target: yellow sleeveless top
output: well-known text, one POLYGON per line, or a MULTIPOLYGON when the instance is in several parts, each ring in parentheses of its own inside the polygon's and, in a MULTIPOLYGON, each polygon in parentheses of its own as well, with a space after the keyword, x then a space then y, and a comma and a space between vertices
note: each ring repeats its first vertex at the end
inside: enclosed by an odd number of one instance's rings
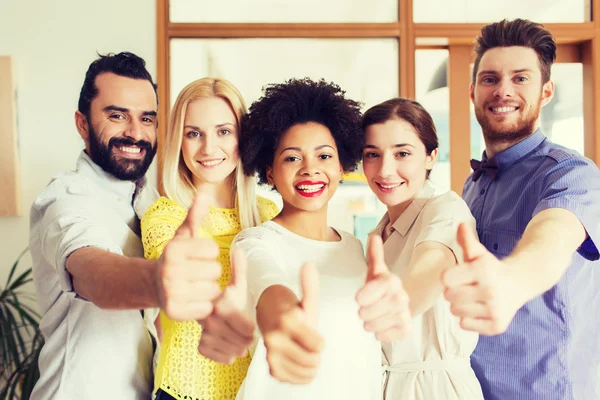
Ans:
MULTIPOLYGON (((160 389, 178 399, 222 400, 235 398, 246 375, 251 360, 250 356, 236 359, 233 365, 226 365, 215 362, 199 354, 197 349, 201 333, 201 326, 195 321, 176 322, 170 319, 161 311, 160 315, 163 331, 163 336, 155 380, 155 391, 160 389)), ((166 245, 174 236, 176 230, 184 222, 188 210, 168 198, 161 197, 150 207, 141 220, 142 239, 145 257, 149 259, 159 259, 166 245)), ((222 288, 226 287, 231 279, 230 246, 235 235, 241 231, 237 210, 211 207, 205 218, 201 231, 203 235, 209 234, 220 247, 219 260, 223 269, 222 275, 218 281, 222 288)), ((258 210, 262 221, 268 220, 277 215, 278 211, 275 203, 261 197, 257 197, 258 210)))

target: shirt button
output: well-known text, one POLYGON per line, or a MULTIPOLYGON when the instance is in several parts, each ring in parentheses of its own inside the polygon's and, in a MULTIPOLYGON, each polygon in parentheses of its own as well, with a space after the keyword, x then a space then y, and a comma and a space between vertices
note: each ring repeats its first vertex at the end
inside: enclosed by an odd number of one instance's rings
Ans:
POLYGON ((485 193, 485 189, 483 189, 480 191, 480 195, 483 195, 485 193))
POLYGON ((496 242, 493 246, 494 250, 498 250, 498 245, 496 242))

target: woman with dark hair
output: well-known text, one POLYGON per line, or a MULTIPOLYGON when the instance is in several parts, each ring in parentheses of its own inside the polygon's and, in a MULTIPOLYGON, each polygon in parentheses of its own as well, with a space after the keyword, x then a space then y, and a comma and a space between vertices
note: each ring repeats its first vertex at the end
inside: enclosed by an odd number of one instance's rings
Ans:
POLYGON ((388 272, 382 258, 381 248, 371 245, 371 255, 368 267, 360 241, 352 236, 327 225, 327 207, 341 180, 343 172, 353 170, 361 157, 363 136, 359 104, 346 98, 338 85, 302 79, 268 86, 263 97, 252 105, 241 135, 240 149, 245 172, 258 175, 259 181, 270 185, 280 193, 283 200, 283 210, 273 220, 243 231, 234 240, 234 246, 244 249, 248 263, 248 312, 257 321, 260 337, 248 374, 238 394, 237 400, 290 399, 375 399, 381 395, 381 344, 376 340, 395 340, 405 336, 409 320, 407 300, 399 279, 388 272))
POLYGON ((441 278, 443 271, 463 261, 461 249, 456 240, 457 226, 464 222, 475 231, 475 221, 464 201, 454 192, 436 193, 428 178, 437 156, 438 141, 435 126, 430 115, 418 102, 397 97, 368 109, 363 118, 365 141, 363 152, 363 167, 369 186, 388 210, 374 231, 383 238, 385 259, 392 273, 400 277, 410 298, 410 311, 412 315, 412 335, 402 340, 382 344, 384 359, 384 398, 408 400, 451 399, 483 399, 481 388, 470 365, 470 356, 477 343, 478 334, 461 329, 459 320, 451 314, 450 304, 444 299, 441 278))

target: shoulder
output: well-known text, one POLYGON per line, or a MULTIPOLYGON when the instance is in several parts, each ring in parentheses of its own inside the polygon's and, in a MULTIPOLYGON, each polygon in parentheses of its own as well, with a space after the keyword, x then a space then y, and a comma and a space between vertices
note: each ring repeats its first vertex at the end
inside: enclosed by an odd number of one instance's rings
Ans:
POLYGON ((161 222, 171 222, 178 226, 184 221, 188 211, 182 206, 176 202, 166 197, 159 197, 146 211, 141 219, 142 228, 161 222))
POLYGON ((553 143, 547 148, 545 156, 546 157, 553 160, 558 163, 559 163, 571 160, 575 160, 580 159, 585 160, 585 158, 577 152, 572 150, 553 143))
POLYGON ((280 239, 281 235, 270 222, 266 222, 261 225, 244 229, 237 234, 234 239, 232 244, 236 245, 250 243, 266 246, 271 244, 280 239))
POLYGON ((577 152, 557 145, 552 144, 544 158, 544 162, 539 167, 535 174, 540 180, 544 189, 560 187, 567 187, 593 189, 591 187, 598 187, 596 183, 600 182, 600 172, 597 166, 589 159, 581 155, 577 152))
POLYGON ((576 167, 582 170, 588 169, 598 171, 598 169, 592 161, 574 150, 552 143, 550 143, 544 152, 544 160, 549 161, 549 165, 555 169, 557 167, 561 168, 566 167, 576 167))
POLYGON ((94 182, 82 175, 75 172, 64 172, 55 176, 33 202, 32 209, 36 210, 42 213, 51 206, 56 205, 65 211, 82 208, 98 201, 99 188, 94 182), (85 197, 89 197, 84 201, 80 201, 85 197))
POLYGON ((453 191, 449 191, 444 193, 433 195, 423 208, 423 212, 427 215, 442 215, 449 218, 458 216, 471 215, 471 213, 466 203, 458 194, 453 191))
POLYGON ((348 246, 353 249, 358 249, 362 252, 363 247, 362 242, 358 238, 351 234, 345 231, 339 230, 335 229, 341 237, 343 242, 344 240, 348 246))
POLYGON ((271 219, 276 216, 279 212, 277 205, 272 201, 261 196, 257 196, 257 206, 260 217, 263 222, 271 219))

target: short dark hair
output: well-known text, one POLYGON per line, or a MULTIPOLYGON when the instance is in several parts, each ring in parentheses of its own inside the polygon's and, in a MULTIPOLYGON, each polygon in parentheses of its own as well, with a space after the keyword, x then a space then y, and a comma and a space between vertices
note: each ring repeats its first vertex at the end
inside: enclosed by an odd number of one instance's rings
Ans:
POLYGON ((117 54, 111 53, 104 55, 98 54, 99 58, 92 62, 87 70, 85 78, 80 94, 78 105, 78 110, 89 119, 90 106, 91 102, 98 94, 98 89, 95 83, 97 76, 103 73, 113 73, 120 76, 136 79, 144 79, 149 81, 152 85, 156 95, 157 87, 145 66, 146 64, 144 60, 135 54, 128 52, 122 52, 117 54))
POLYGON ((240 152, 244 170, 247 175, 258 174, 259 183, 268 184, 266 173, 268 166, 272 166, 276 149, 283 134, 293 126, 310 122, 320 123, 329 129, 337 146, 340 161, 344 172, 353 171, 360 160, 364 138, 361 123, 360 103, 346 98, 345 93, 338 85, 321 80, 313 81, 307 78, 291 79, 281 84, 271 84, 263 88, 264 95, 249 107, 249 113, 242 123, 242 133, 240 137, 240 152))
POLYGON ((476 56, 474 63, 473 74, 472 78, 475 83, 476 77, 481 59, 485 52, 493 48, 500 47, 519 46, 531 48, 536 52, 539 61, 542 78, 542 83, 546 83, 550 79, 551 71, 551 67, 556 58, 556 43, 554 38, 551 33, 540 24, 524 19, 520 19, 508 20, 504 20, 484 26, 481 30, 481 35, 476 38, 474 49, 476 56))
MULTIPOLYGON (((438 147, 438 139, 435 125, 431 116, 420 103, 410 99, 404 98, 394 98, 374 106, 365 112, 362 125, 364 132, 370 126, 376 124, 384 123, 389 120, 398 119, 408 122, 415 130, 419 138, 424 145, 428 156, 438 147)), ((431 171, 427 171, 428 178, 431 171)))

